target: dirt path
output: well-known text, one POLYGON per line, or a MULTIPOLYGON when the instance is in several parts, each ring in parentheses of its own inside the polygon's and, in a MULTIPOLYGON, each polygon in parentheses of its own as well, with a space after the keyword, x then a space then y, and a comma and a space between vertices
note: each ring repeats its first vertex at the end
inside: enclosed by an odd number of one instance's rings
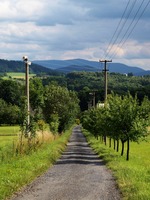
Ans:
POLYGON ((66 150, 62 156, 55 165, 51 168, 42 176, 38 178, 28 186, 26 187, 24 191, 13 198, 12 200, 121 200, 120 195, 118 190, 116 189, 115 182, 109 170, 105 166, 102 160, 97 157, 88 145, 85 139, 80 130, 79 125, 74 129, 66 150))

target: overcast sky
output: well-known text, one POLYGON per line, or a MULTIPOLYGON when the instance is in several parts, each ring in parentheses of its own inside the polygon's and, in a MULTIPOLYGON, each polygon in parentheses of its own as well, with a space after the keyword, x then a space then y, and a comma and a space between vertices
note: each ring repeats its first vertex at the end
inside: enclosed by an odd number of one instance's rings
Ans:
POLYGON ((150 69, 150 7, 149 0, 69 0, 0 0, 0 59, 17 60, 21 60, 23 55, 27 55, 31 61, 34 60, 57 59, 68 59, 79 58, 97 61, 100 59, 111 59, 112 57, 113 62, 119 62, 133 66, 141 67, 144 69, 150 69), (123 13, 125 14, 122 19, 123 13), (117 29, 120 21, 120 25, 117 29), (146 9, 144 8, 148 5, 146 9), (113 34, 117 31, 115 35, 113 34))

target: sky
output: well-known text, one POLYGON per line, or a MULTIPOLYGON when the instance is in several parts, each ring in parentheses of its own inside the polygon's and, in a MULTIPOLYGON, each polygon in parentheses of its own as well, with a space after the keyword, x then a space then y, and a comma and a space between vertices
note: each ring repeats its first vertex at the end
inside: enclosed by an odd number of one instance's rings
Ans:
POLYGON ((95 61, 102 59, 112 60, 112 62, 118 62, 133 66, 141 67, 146 70, 150 70, 150 0, 0 0, 0 59, 15 60, 21 60, 24 55, 28 56, 29 60, 53 60, 57 59, 62 60, 80 58, 95 61))

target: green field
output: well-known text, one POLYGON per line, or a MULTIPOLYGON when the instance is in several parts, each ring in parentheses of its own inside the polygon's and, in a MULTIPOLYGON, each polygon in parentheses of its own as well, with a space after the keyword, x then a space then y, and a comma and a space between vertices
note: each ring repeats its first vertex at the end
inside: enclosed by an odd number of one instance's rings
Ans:
MULTIPOLYGON (((15 72, 17 73, 11 72, 7 73, 7 76, 4 77, 4 79, 7 79, 11 77, 11 78, 16 79, 25 79, 25 73, 19 73, 15 72)), ((35 74, 29 74, 30 79, 31 78, 37 75, 35 74)))
POLYGON ((13 145, 13 141, 17 139, 19 134, 19 126, 4 126, 0 127, 0 154, 6 150, 8 146, 13 145))
POLYGON ((15 142, 16 141, 18 140, 19 130, 19 126, 3 126, 1 127, 0 128, 0 163, 4 161, 2 160, 9 160, 13 153, 12 150, 13 152, 13 146, 15 142))
POLYGON ((0 126, 0 136, 4 135, 2 136, 11 135, 15 135, 19 133, 19 131, 20 127, 18 126, 0 126))
POLYGON ((139 144, 133 142, 131 145, 130 154, 130 160, 126 162, 125 155, 122 158, 119 151, 118 153, 112 148, 110 148, 101 143, 100 140, 95 139, 93 136, 88 133, 89 132, 84 131, 85 134, 88 140, 88 141, 96 153, 105 161, 107 166, 111 169, 117 181, 119 187, 122 193, 123 197, 124 200, 150 200, 150 146, 150 135, 147 139, 147 141, 143 141, 139 144))

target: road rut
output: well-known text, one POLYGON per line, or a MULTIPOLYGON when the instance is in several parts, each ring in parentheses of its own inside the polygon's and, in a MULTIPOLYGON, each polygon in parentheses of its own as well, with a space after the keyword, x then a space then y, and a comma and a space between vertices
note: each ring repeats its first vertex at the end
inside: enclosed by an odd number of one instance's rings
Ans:
POLYGON ((121 198, 120 194, 118 190, 114 179, 110 171, 106 167, 103 161, 100 159, 98 157, 88 145, 85 138, 81 132, 80 125, 74 128, 66 149, 62 156, 56 163, 53 167, 52 167, 44 174, 38 178, 30 184, 21 192, 12 198, 12 200, 120 200, 121 198))

